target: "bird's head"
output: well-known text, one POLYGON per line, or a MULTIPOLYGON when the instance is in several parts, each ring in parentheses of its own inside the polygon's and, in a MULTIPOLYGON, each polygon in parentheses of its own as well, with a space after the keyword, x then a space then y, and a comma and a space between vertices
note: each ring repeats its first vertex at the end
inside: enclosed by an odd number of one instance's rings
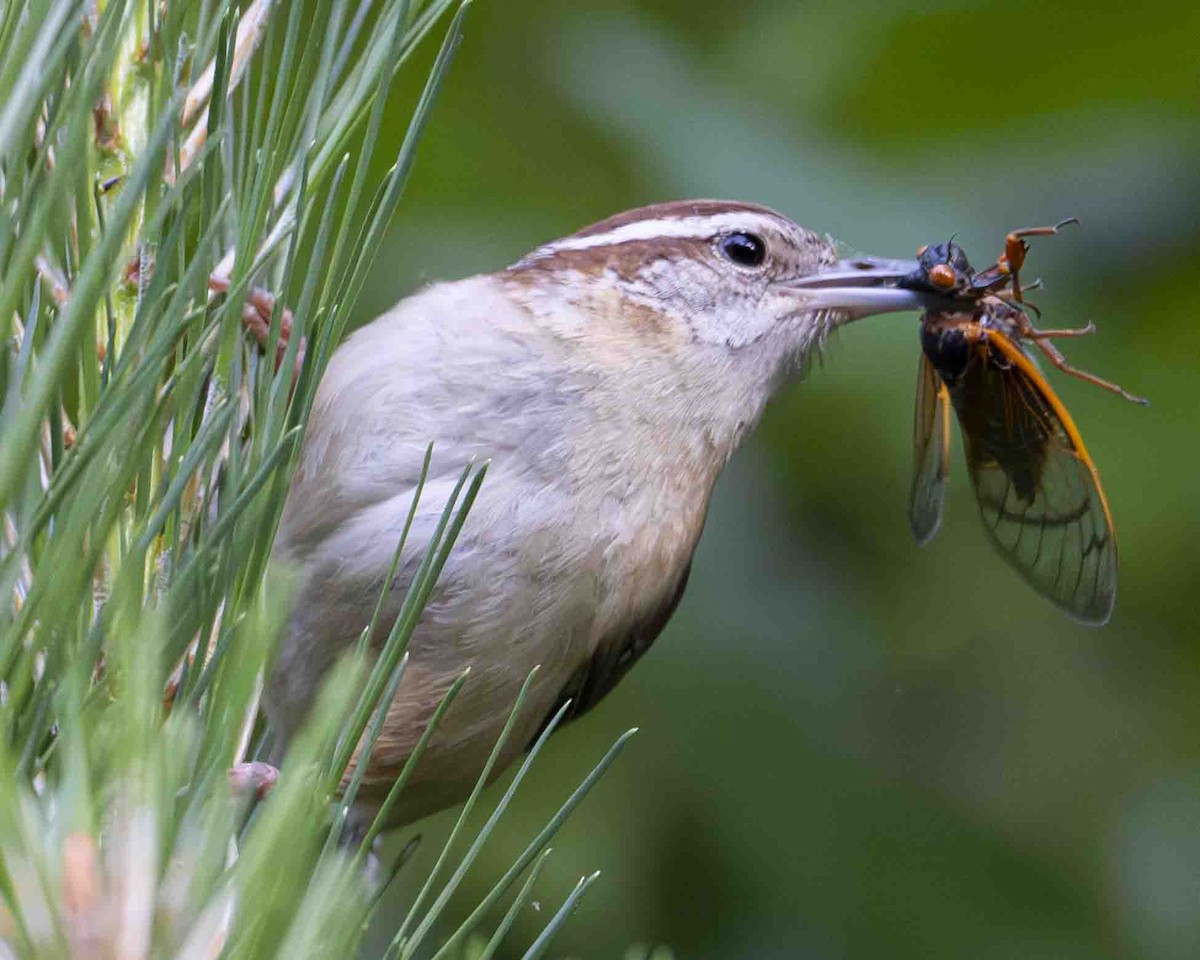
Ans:
POLYGON ((561 347, 558 353, 600 418, 590 429, 611 425, 629 444, 659 451, 675 443, 694 452, 711 477, 760 417, 770 397, 802 367, 832 328, 849 320, 887 311, 922 309, 941 295, 927 291, 896 288, 896 282, 920 268, 917 262, 858 257, 839 260, 836 243, 759 204, 702 200, 670 202, 628 211, 538 248, 500 274, 505 289, 561 347))
POLYGON ((917 269, 917 262, 860 257, 839 260, 834 240, 801 227, 768 207, 727 201, 697 200, 664 203, 627 211, 536 249, 505 272, 511 281, 546 299, 563 299, 580 305, 599 322, 617 326, 611 333, 640 335, 641 345, 655 342, 664 349, 687 350, 689 344, 738 351, 760 345, 791 355, 802 353, 836 324, 875 313, 922 308, 923 292, 895 288, 896 281, 917 269))

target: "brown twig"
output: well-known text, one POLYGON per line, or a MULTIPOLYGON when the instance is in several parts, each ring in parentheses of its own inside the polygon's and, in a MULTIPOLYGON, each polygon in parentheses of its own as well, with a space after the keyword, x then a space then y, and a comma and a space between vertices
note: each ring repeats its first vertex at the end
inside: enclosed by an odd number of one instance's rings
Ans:
MULTIPOLYGON (((180 120, 181 129, 186 130, 195 123, 194 127, 180 146, 178 171, 168 167, 166 179, 169 184, 189 166, 204 146, 207 136, 207 108, 213 92, 215 60, 205 68, 185 97, 180 120)), ((233 92, 246 74, 253 54, 263 39, 274 0, 254 0, 240 18, 236 32, 226 94, 233 92)))

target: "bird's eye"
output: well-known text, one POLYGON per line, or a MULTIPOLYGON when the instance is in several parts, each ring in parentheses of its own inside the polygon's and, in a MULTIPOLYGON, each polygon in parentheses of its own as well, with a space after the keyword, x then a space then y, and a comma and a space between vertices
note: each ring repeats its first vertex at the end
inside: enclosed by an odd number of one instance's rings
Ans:
POLYGON ((752 233, 736 232, 723 237, 719 242, 719 247, 724 256, 736 264, 747 267, 755 267, 762 264, 766 255, 766 244, 762 238, 752 233))

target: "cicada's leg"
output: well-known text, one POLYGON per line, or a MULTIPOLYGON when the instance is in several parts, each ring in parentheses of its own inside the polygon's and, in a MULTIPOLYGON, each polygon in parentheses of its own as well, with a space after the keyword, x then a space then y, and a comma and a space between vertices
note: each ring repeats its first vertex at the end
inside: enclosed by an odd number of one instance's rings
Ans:
POLYGON ((1010 275, 1015 299, 1019 302, 1023 300, 1021 286, 1019 280, 1019 271, 1023 265, 1029 248, 1023 238, 1031 236, 1043 236, 1054 235, 1064 226, 1079 222, 1075 217, 1069 217, 1051 226, 1024 228, 1007 233, 1004 253, 996 263, 999 268, 1010 275))
MULTIPOLYGON (((1116 384, 1069 365, 1064 356, 1046 336, 1047 333, 1062 333, 1062 331, 1037 331, 1041 336, 1028 336, 1047 358, 1054 367, 1062 372, 1112 392, 1130 401, 1143 405, 1149 405, 1148 399, 1132 394, 1116 384)), ((1072 331, 1067 331, 1069 336, 1072 331)))
POLYGON ((1086 336, 1094 333, 1096 328, 1094 323, 1089 321, 1085 326, 1077 328, 1071 328, 1047 330, 1036 329, 1031 327, 1025 335, 1030 340, 1045 340, 1086 336))

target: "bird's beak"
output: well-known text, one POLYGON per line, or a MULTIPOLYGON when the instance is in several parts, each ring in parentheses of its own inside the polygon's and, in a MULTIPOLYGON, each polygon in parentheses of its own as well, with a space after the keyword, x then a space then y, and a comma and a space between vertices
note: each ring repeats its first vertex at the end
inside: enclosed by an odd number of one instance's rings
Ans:
POLYGON ((863 256, 839 260, 806 277, 787 281, 786 288, 804 301, 808 309, 834 312, 843 316, 842 323, 881 313, 900 311, 946 308, 951 304, 946 298, 924 292, 898 288, 896 283, 920 269, 916 260, 893 260, 863 256))

